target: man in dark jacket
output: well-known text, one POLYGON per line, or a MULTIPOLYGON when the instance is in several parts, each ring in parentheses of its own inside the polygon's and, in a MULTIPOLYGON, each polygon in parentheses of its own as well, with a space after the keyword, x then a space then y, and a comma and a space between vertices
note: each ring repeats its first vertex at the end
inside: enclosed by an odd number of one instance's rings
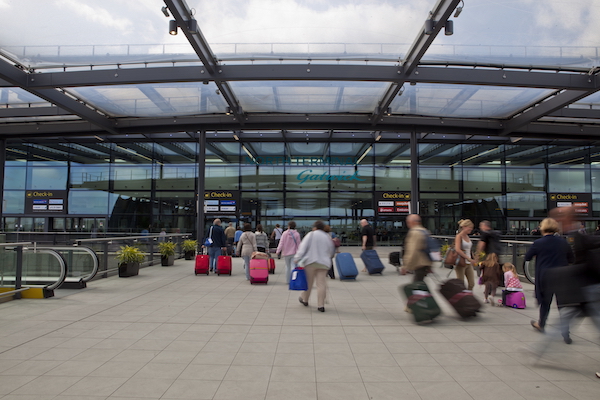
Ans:
POLYGON ((210 259, 209 264, 211 273, 213 271, 217 274, 217 259, 227 247, 227 240, 224 231, 221 226, 221 219, 215 219, 212 226, 209 228, 205 237, 208 241, 208 239, 212 240, 211 244, 207 246, 210 259))

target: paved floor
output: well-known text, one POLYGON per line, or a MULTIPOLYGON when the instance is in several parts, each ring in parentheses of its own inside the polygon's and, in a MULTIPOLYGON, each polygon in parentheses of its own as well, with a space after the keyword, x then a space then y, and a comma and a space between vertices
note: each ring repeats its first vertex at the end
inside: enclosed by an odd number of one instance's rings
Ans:
MULTIPOLYGON (((267 285, 251 285, 245 280, 240 259, 234 259, 234 276, 194 276, 192 261, 177 260, 174 267, 153 266, 142 270, 139 276, 125 279, 116 277, 91 282, 86 290, 60 292, 56 298, 41 300, 21 300, 0 304, 0 400, 105 399, 299 399, 303 400, 458 399, 600 399, 600 380, 593 375, 600 367, 600 336, 587 321, 574 330, 572 346, 555 339, 541 345, 542 334, 533 331, 528 321, 536 315, 531 285, 525 285, 529 309, 516 310, 486 305, 484 314, 470 321, 460 321, 447 303, 436 294, 444 313, 432 324, 418 327, 404 310, 404 301, 396 288, 412 278, 398 275, 389 266, 381 277, 361 274, 357 281, 329 281, 329 302, 324 313, 317 312, 314 298, 308 308, 298 303, 298 293, 288 291, 282 271, 283 260, 267 285), (549 349, 539 362, 530 351, 543 345, 549 349)), ((557 310, 551 310, 551 323, 556 323, 557 310)), ((427 277, 431 288, 436 283, 427 277)))

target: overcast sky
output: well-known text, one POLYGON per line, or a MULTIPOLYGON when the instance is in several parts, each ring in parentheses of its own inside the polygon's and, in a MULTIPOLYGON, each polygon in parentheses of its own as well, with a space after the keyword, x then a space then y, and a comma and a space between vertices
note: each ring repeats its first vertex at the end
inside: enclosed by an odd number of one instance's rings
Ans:
MULTIPOLYGON (((188 5, 195 9, 200 28, 210 43, 411 43, 437 0, 188 0, 188 5)), ((167 34, 168 20, 159 9, 165 4, 160 0, 0 0, 0 46, 29 45, 146 44, 165 44, 186 43, 184 35, 172 36, 167 34)), ((434 44, 465 45, 600 46, 600 0, 465 0, 464 12, 454 20, 454 36, 439 35, 434 44)))

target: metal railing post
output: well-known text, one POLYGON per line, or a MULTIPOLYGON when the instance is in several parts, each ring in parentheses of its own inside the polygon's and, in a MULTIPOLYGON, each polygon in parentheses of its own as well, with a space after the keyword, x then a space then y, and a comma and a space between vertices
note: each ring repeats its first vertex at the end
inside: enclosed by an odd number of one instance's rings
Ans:
MULTIPOLYGON (((22 282, 23 260, 23 246, 21 245, 16 247, 17 256, 16 258, 16 262, 15 285, 15 290, 18 290, 22 288, 22 282)), ((22 296, 21 292, 17 292, 13 295, 13 299, 22 299, 22 296)))

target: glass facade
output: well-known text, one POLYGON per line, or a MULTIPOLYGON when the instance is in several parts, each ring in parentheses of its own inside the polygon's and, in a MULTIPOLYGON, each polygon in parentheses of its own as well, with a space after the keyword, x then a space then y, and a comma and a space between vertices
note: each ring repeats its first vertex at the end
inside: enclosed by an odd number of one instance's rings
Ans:
MULTIPOLYGON (((105 231, 134 233, 148 227, 157 232, 164 227, 169 232, 194 232, 198 202, 198 145, 192 142, 154 143, 131 143, 68 146, 58 156, 54 145, 8 146, 5 170, 3 225, 5 231, 21 230, 76 231, 102 227, 105 231), (39 191, 65 193, 67 207, 61 212, 51 213, 33 209, 27 194, 39 191)), ((233 215, 205 210, 206 220, 219 216, 228 221, 261 223, 268 228, 293 219, 306 231, 316 219, 325 219, 337 230, 352 238, 362 217, 374 220, 376 225, 388 232, 402 229, 404 217, 398 214, 387 216, 378 209, 376 192, 405 192, 417 195, 411 185, 410 146, 407 140, 392 143, 334 143, 207 142, 204 181, 206 191, 234 191, 239 194, 239 206, 233 215)), ((548 212, 550 193, 582 193, 590 196, 590 214, 582 218, 590 229, 600 217, 600 164, 592 161, 599 148, 593 146, 514 145, 481 143, 426 143, 418 145, 418 188, 419 212, 430 230, 438 234, 454 234, 459 219, 491 220, 495 228, 507 234, 528 234, 548 212)))

